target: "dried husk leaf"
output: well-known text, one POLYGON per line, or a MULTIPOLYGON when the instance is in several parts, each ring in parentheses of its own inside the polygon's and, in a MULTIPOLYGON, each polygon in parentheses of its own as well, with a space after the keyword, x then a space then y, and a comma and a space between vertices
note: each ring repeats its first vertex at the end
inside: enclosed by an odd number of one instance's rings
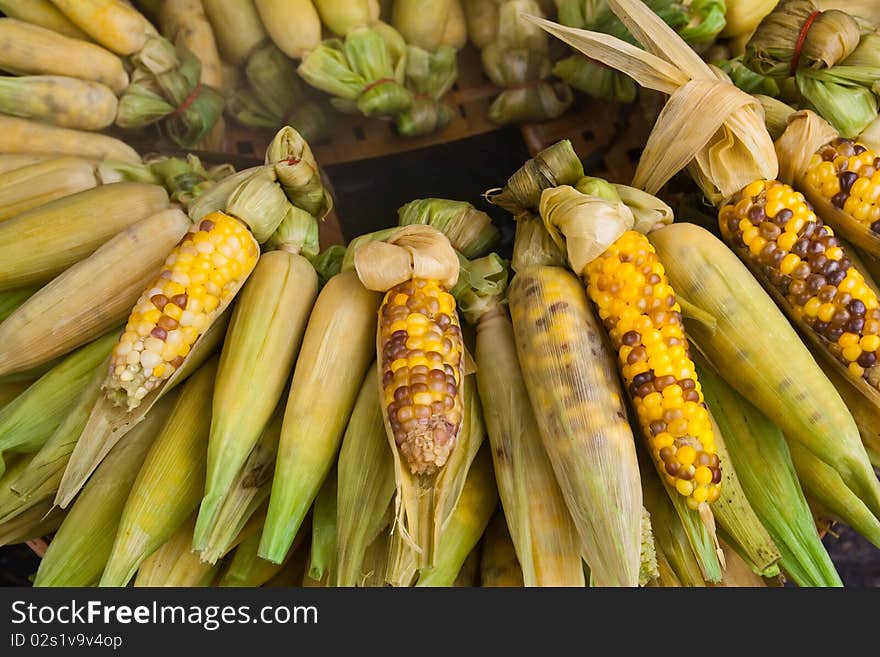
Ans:
POLYGON ((778 165, 771 141, 763 125, 763 113, 759 102, 720 77, 721 72, 702 61, 673 30, 638 0, 608 0, 609 5, 646 49, 641 49, 607 35, 566 27, 534 17, 527 18, 590 57, 629 75, 641 85, 670 95, 648 140, 633 181, 633 186, 654 194, 677 172, 685 167, 710 200, 717 202, 732 195, 757 178, 775 179, 778 165))
POLYGON ((488 201, 504 209, 516 217, 526 211, 538 212, 542 190, 563 185, 575 185, 584 175, 583 166, 570 141, 565 139, 546 148, 530 159, 511 176, 503 189, 487 191, 485 195, 488 201))
POLYGON ((858 46, 860 34, 859 25, 851 16, 841 11, 833 10, 821 12, 811 0, 781 0, 775 9, 762 20, 747 44, 744 62, 758 73, 779 77, 789 77, 798 68, 830 68, 847 57, 858 46), (806 25, 812 16, 812 25, 806 25))
POLYGON ((231 313, 224 311, 194 344, 182 367, 177 370, 163 384, 152 391, 137 408, 131 411, 115 404, 105 395, 101 395, 95 405, 71 455, 55 498, 55 504, 63 508, 67 507, 111 449, 129 431, 144 419, 157 401, 200 367, 222 342, 231 313))
POLYGON ((254 175, 264 170, 266 166, 257 166, 232 173, 200 193, 187 207, 187 213, 193 222, 197 223, 205 216, 216 211, 224 211, 229 197, 240 185, 254 175))
MULTIPOLYGON (((779 100, 773 97, 761 94, 754 94, 754 96, 761 104, 764 110, 765 116, 765 124, 770 135, 775 141, 779 139, 788 127, 789 117, 797 111, 794 108, 779 100)), ((787 165, 784 158, 777 152, 778 157, 781 161, 779 174, 781 178, 787 165)))
POLYGON ((869 124, 858 137, 857 141, 875 152, 880 152, 880 116, 869 124))
POLYGON ((134 587, 205 587, 210 586, 220 567, 200 561, 198 553, 192 550, 191 541, 196 515, 192 514, 174 533, 169 539, 146 559, 139 568, 133 584, 134 587))
POLYGON ((511 267, 515 271, 521 271, 530 266, 543 265, 567 267, 567 256, 564 248, 560 247, 552 238, 547 231, 539 215, 528 213, 520 215, 517 219, 511 267))
POLYGON ((50 501, 46 501, 36 505, 9 521, 0 525, 0 547, 8 545, 23 543, 27 541, 52 534, 60 527, 67 514, 65 510, 54 507, 50 501))
POLYGON ((470 203, 445 199, 429 198, 411 201, 398 209, 398 226, 421 224, 432 226, 445 234, 454 248, 467 258, 474 258, 485 255, 499 239, 500 234, 487 214, 473 207, 470 203))
POLYGON ((459 274, 459 259, 448 238, 441 232, 429 226, 411 225, 398 228, 382 241, 364 243, 356 247, 352 245, 348 250, 353 251, 354 266, 361 281, 367 289, 384 292, 399 284, 415 278, 439 280, 449 290, 456 284, 459 274))

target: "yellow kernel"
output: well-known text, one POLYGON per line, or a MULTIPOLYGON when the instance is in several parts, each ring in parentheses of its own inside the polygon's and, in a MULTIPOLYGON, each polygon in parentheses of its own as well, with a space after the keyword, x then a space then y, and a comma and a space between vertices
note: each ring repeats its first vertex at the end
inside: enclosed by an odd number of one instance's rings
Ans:
POLYGON ((396 372, 407 365, 408 363, 407 359, 403 358, 400 358, 393 361, 391 365, 392 372, 396 372))
POLYGON ((696 458, 696 451, 691 445, 684 445, 679 447, 675 455, 676 459, 682 464, 686 466, 693 464, 696 458))
POLYGON ((643 398, 643 402, 646 407, 650 408, 655 407, 659 408, 662 404, 662 395, 658 392, 652 392, 643 398))
POLYGON ((797 234, 793 232, 785 232, 780 235, 777 241, 777 245, 782 249, 789 252, 798 238, 797 234))
POLYGON ((392 301, 393 305, 401 306, 406 305, 409 298, 407 294, 397 293, 394 297, 392 301))
POLYGON ((705 466, 701 466, 696 469, 694 476, 695 481, 699 484, 703 485, 710 484, 712 480, 712 472, 709 468, 705 466))
POLYGON ((412 400, 414 405, 430 406, 432 402, 432 398, 430 393, 424 392, 426 393, 418 393, 412 396, 412 400))
POLYGON ((676 436, 680 436, 685 434, 688 430, 689 423, 685 418, 680 418, 675 420, 668 424, 667 428, 670 433, 676 436))
POLYGON ((690 496, 693 491, 694 486, 692 482, 690 481, 680 479, 676 481, 675 486, 678 492, 685 497, 690 496))
POLYGON ((860 177, 852 184, 850 192, 851 196, 863 199, 870 188, 870 179, 866 177, 860 177))
POLYGON ((796 215, 787 221, 784 228, 785 232, 790 233, 798 234, 805 224, 808 219, 802 216, 796 215))
POLYGON ((692 492, 692 499, 698 504, 706 501, 708 496, 708 489, 704 486, 699 486, 692 492))
POLYGON ((848 366, 848 370, 851 375, 857 378, 864 376, 864 369, 859 364, 855 362, 851 362, 848 366))
POLYGON ((817 315, 820 308, 822 304, 816 297, 813 297, 808 300, 803 309, 805 314, 811 317, 815 317, 817 315))
POLYGON ((843 250, 839 246, 835 246, 826 250, 825 255, 828 259, 838 261, 843 257, 843 250))
MULTIPOLYGON (((854 346, 859 344, 859 336, 854 333, 847 332, 842 334, 837 343, 843 348, 854 346)), ((880 337, 878 337, 878 343, 880 343, 880 337)), ((864 349, 870 351, 874 351, 871 349, 864 349)), ((870 337, 869 335, 864 337, 870 337)))
POLYGON ((766 185, 765 181, 760 179, 752 182, 744 188, 742 192, 742 196, 746 197, 753 198, 757 196, 765 190, 766 185))
POLYGON ((824 322, 830 322, 835 314, 835 306, 831 303, 825 303, 820 306, 817 316, 820 320, 824 322))
POLYGON ((748 228, 743 231, 742 235, 742 239, 744 243, 748 246, 754 239, 758 237, 759 232, 757 227, 751 224, 748 228))
POLYGON ((764 238, 758 236, 749 243, 749 249, 752 255, 755 256, 761 255, 760 254, 767 242, 764 238))
POLYGON ((845 348, 842 350, 842 354, 845 359, 849 361, 856 361, 862 353, 862 348, 858 345, 854 345, 845 348))
POLYGON ((860 345, 863 350, 869 352, 875 352, 880 346, 880 336, 873 334, 871 335, 866 335, 861 338, 860 345))
MULTIPOLYGON (((780 272, 786 275, 790 274, 801 261, 800 257, 792 253, 790 253, 784 257, 780 264, 780 272)), ((826 321, 830 321, 830 319, 826 321)))

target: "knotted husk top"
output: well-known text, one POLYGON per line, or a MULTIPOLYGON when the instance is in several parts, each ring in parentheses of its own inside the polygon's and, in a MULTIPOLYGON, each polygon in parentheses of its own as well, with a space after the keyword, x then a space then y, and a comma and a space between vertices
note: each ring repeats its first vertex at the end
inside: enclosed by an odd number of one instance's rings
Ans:
POLYGON ((457 307, 471 325, 479 325, 480 319, 505 303, 508 280, 508 263, 495 252, 481 258, 470 260, 460 256, 460 272, 458 284, 449 292, 456 298, 457 307))
POLYGON ((445 234, 454 248, 467 258, 474 258, 487 254, 499 238, 499 232, 487 214, 473 207, 470 203, 440 198, 427 198, 412 201, 398 208, 398 222, 400 226, 419 224, 427 225, 436 228, 445 234))
POLYGON ((507 184, 501 190, 489 190, 485 196, 488 201, 508 211, 516 217, 525 212, 537 212, 542 190, 561 185, 573 185, 584 176, 583 166, 570 141, 566 139, 558 142, 544 149, 518 169, 508 180, 507 184))
POLYGON ((412 225, 379 232, 378 241, 365 240, 360 243, 350 245, 349 252, 353 252, 353 265, 361 281, 366 288, 384 293, 395 286, 415 278, 438 280, 448 289, 452 289, 458 281, 460 266, 458 256, 446 236, 435 228, 422 225, 412 225))
POLYGON ((773 144, 763 122, 763 110, 759 102, 730 83, 721 71, 710 67, 668 26, 639 0, 607 0, 610 6, 645 49, 638 48, 608 35, 566 27, 536 17, 526 17, 584 54, 630 76, 643 86, 669 95, 669 100, 661 112, 648 140, 632 184, 654 195, 675 173, 686 167, 709 200, 717 204, 732 196, 757 178, 771 179, 776 177, 778 164, 773 144))
POLYGON ((265 160, 266 165, 273 165, 280 184, 291 203, 311 214, 318 220, 323 220, 333 207, 332 197, 323 182, 319 166, 309 145, 299 132, 290 126, 285 126, 278 131, 266 151, 265 160))

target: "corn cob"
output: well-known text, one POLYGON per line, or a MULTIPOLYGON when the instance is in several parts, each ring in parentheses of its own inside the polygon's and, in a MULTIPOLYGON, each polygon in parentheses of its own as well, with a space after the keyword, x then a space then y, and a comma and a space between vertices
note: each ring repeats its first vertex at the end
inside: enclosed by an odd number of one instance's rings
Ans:
POLYGON ((177 46, 184 46, 197 56, 201 64, 200 75, 200 83, 219 89, 223 87, 223 76, 220 57, 214 35, 203 8, 201 0, 167 0, 162 2, 159 11, 159 22, 163 34, 177 46))
POLYGON ((116 0, 52 0, 53 4, 72 22, 85 32, 93 39, 109 50, 123 56, 135 54, 143 48, 148 36, 156 34, 156 30, 143 15, 131 6, 116 0))
POLYGON ((201 560, 214 563, 229 551, 246 526, 250 526, 257 514, 258 509, 265 507, 269 496, 283 419, 283 404, 280 404, 234 480, 217 514, 215 523, 200 552, 201 560))
POLYGON ((452 586, 467 557, 478 543, 497 505, 498 496, 493 473, 491 459, 487 449, 483 448, 477 455, 470 467, 466 481, 457 504, 443 532, 437 551, 436 563, 420 570, 416 586, 421 587, 445 587, 452 586))
POLYGON ((322 23, 334 33, 340 36, 344 36, 350 31, 356 28, 373 24, 379 17, 379 6, 377 0, 314 0, 314 4, 320 15, 322 23))
POLYGON ((56 156, 49 154, 12 154, 4 153, 0 155, 0 173, 4 174, 24 167, 55 159, 56 156))
POLYGON ((337 493, 338 487, 337 469, 334 468, 325 480, 315 499, 312 514, 312 522, 311 545, 308 574, 312 579, 333 581, 335 576, 335 565, 334 561, 337 548, 336 542, 338 531, 337 493))
POLYGON ((47 282, 72 265, 87 257, 121 230, 166 208, 168 204, 167 192, 160 186, 131 182, 121 182, 91 189, 56 200, 18 215, 13 219, 0 222, 0 291, 47 282))
POLYGON ((59 528, 68 512, 52 505, 51 501, 45 501, 42 503, 34 506, 8 522, 0 524, 0 547, 21 543, 34 539, 52 534, 59 528))
POLYGON ((288 554, 282 562, 277 564, 259 557, 257 552, 260 542, 260 533, 254 533, 238 545, 226 570, 221 577, 218 583, 219 587, 260 587, 281 571, 304 538, 302 530, 297 535, 288 554))
POLYGON ((170 537, 183 520, 194 511, 203 492, 208 433, 210 425, 211 401, 218 360, 214 358, 199 369, 184 385, 172 411, 152 446, 134 483, 122 513, 113 547, 100 581, 100 586, 119 587, 126 585, 144 560, 170 537))
POLYGON ((2 115, 0 119, 0 152, 10 154, 42 154, 73 155, 100 160, 106 159, 119 160, 132 163, 140 163, 141 159, 137 152, 130 146, 118 139, 102 134, 54 126, 16 117, 2 115))
POLYGON ((158 213, 124 229, 89 256, 70 267, 31 297, 5 320, 0 325, 0 374, 22 371, 39 365, 70 351, 124 321, 138 296, 160 268, 168 253, 186 232, 191 223, 180 210, 170 209, 158 213), (95 290, 95 281, 107 281, 102 289, 95 290))
POLYGON ((801 586, 841 586, 840 580, 826 551, 819 539, 812 516, 802 492, 783 435, 764 415, 732 389, 699 358, 697 364, 706 397, 722 430, 730 456, 751 505, 772 537, 781 554, 780 565, 788 578, 801 586))
POLYGON ((799 443, 789 440, 789 449, 796 472, 805 494, 814 509, 819 509, 822 514, 843 521, 874 545, 880 548, 880 523, 875 512, 852 490, 837 472, 799 443))
POLYGON ((141 405, 133 415, 110 405, 104 394, 100 395, 91 412, 85 427, 77 441, 64 472, 56 498, 56 505, 67 507, 91 475, 117 442, 142 421, 157 402, 201 367, 219 346, 223 338, 230 313, 224 313, 208 330, 198 342, 173 382, 168 385, 149 403, 141 405))
POLYGON ((690 318, 687 331, 713 366, 723 364, 729 383, 767 415, 785 433, 788 444, 798 443, 839 474, 876 514, 880 514, 880 484, 872 471, 853 420, 839 396, 780 312, 738 259, 718 239, 695 225, 679 224, 653 231, 651 242, 668 267, 667 274, 690 318))
POLYGON ((375 315, 379 302, 379 296, 363 287, 354 271, 345 271, 331 278, 320 293, 311 313, 293 375, 290 395, 287 402, 266 522, 259 551, 261 557, 277 563, 283 561, 323 480, 330 468, 350 415, 361 383, 372 359, 375 315))
POLYGON ((111 125, 116 117, 118 101, 112 89, 98 82, 60 76, 9 76, 0 78, 0 111, 7 114, 71 129, 91 131, 101 130, 111 125))
POLYGON ((543 441, 581 540, 581 550, 598 585, 636 586, 638 582, 641 535, 641 492, 632 433, 627 423, 621 390, 600 329, 589 308, 583 286, 575 276, 560 268, 537 265, 518 271, 510 286, 509 303, 522 373, 543 441))
POLYGON ((464 278, 469 278, 476 294, 459 295, 461 308, 469 322, 477 326, 476 346, 477 382, 492 450, 496 479, 503 507, 521 566, 521 576, 526 586, 584 586, 583 571, 579 554, 577 533, 544 448, 517 358, 513 329, 508 313, 502 306, 506 285, 506 270, 502 267, 503 278, 499 283, 486 276, 487 282, 497 283, 484 294, 478 294, 474 279, 480 276, 476 261, 462 270, 464 278))
POLYGON ((268 37, 255 6, 253 0, 202 0, 204 10, 213 30, 222 59, 234 65, 243 64, 254 49, 268 37))
POLYGON ((72 22, 48 0, 31 0, 24 2, 17 0, 0 0, 0 10, 7 16, 34 25, 39 26, 51 31, 70 38, 89 42, 89 36, 72 22))
POLYGON ((496 512, 487 529, 482 541, 480 569, 480 587, 524 587, 523 573, 519 563, 511 536, 502 513, 496 512))
POLYGON ((253 0, 264 26, 275 45, 291 59, 300 59, 319 44, 321 40, 321 25, 320 18, 312 0, 253 0))
POLYGON ((96 174, 94 165, 87 160, 71 156, 64 156, 30 164, 0 175, 0 221, 12 218, 16 215, 59 198, 92 188, 102 183, 96 174))
POLYGON ((215 517, 236 475, 259 438, 282 394, 301 343, 310 311, 318 292, 318 282, 314 269, 304 256, 283 251, 273 251, 262 256, 244 289, 233 313, 222 354, 215 395, 208 455, 208 478, 194 537, 194 548, 202 549, 215 517), (254 380, 262 382, 263 387, 253 385, 254 380))
POLYGON ((134 587, 206 587, 211 585, 219 570, 219 566, 201 561, 197 552, 192 550, 191 546, 196 517, 193 513, 174 533, 165 543, 154 552, 140 565, 134 583, 134 587))
MULTIPOLYGON (((37 451, 57 428, 74 405, 81 390, 99 364, 104 360, 118 333, 113 331, 74 352, 41 377, 0 411, 0 454, 8 451, 25 453, 37 451)), ((3 459, 0 457, 0 475, 3 470, 3 459)))
POLYGON ((185 238, 166 260, 159 275, 140 297, 130 316, 124 332, 114 350, 111 366, 105 386, 109 399, 132 410, 152 391, 157 389, 179 369, 195 343, 231 300, 255 266, 259 252, 258 244, 245 225, 231 216, 219 212, 208 215, 185 238))
POLYGON ((29 298, 41 288, 38 286, 32 286, 0 292, 0 322, 2 322, 8 317, 29 298))
POLYGON ((159 402, 139 425, 127 434, 110 452, 83 488, 55 536, 41 562, 33 585, 38 587, 79 586, 93 586, 97 584, 108 560, 129 491, 153 442, 175 403, 175 395, 168 395, 159 402))
MULTIPOLYGON (((361 585, 361 578, 370 546, 388 523, 387 511, 395 490, 394 462, 388 444, 374 371, 369 371, 364 380, 343 438, 338 461, 337 509, 338 513, 335 564, 335 585, 342 587, 361 585)), ((384 577, 384 560, 381 577, 384 577)))
MULTIPOLYGON (((19 504, 27 503, 35 504, 46 498, 54 498, 70 454, 88 418, 91 409, 100 394, 100 387, 106 367, 107 359, 92 371, 90 379, 85 382, 80 393, 64 419, 33 458, 25 469, 12 483, 12 489, 19 495, 19 504)), ((0 510, 0 520, 4 516, 0 510)))

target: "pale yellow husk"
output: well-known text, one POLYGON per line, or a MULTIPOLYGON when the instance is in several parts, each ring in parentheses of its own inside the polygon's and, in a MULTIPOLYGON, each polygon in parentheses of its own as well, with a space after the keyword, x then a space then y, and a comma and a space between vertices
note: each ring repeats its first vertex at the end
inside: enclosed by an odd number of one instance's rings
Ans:
POLYGON ((0 153, 25 154, 60 154, 74 155, 101 160, 112 159, 135 163, 141 163, 141 157, 132 147, 120 140, 108 135, 50 125, 12 116, 0 115, 0 153))

